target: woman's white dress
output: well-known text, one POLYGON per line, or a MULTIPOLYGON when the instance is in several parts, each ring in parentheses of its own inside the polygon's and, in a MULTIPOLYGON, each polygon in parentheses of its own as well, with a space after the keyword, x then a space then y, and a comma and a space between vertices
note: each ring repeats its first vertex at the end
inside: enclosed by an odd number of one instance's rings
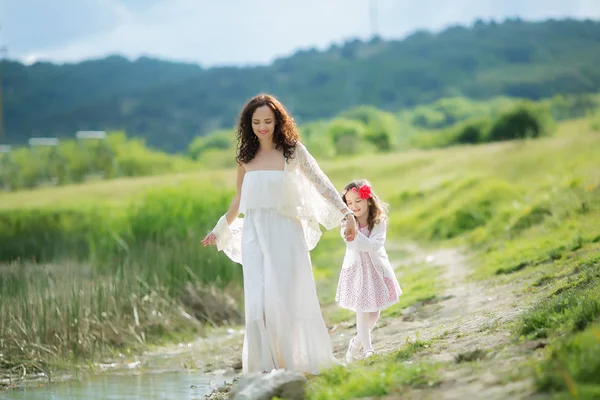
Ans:
POLYGON ((316 291, 309 251, 316 245, 321 233, 317 223, 321 223, 330 229, 341 222, 344 204, 335 188, 319 168, 304 146, 300 144, 296 149, 294 158, 287 163, 284 171, 272 170, 247 171, 242 184, 240 210, 245 215, 228 227, 222 216, 214 230, 217 236, 217 247, 243 266, 246 328, 242 356, 243 373, 263 372, 281 368, 300 372, 315 373, 339 363, 333 354, 330 338, 321 312, 316 291))

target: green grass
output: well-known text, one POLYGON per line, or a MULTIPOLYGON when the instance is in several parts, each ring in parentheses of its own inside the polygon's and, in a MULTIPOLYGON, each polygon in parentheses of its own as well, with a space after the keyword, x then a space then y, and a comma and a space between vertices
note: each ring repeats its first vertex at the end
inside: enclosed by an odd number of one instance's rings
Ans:
POLYGON ((570 395, 585 399, 594 399, 600 397, 600 384, 599 380, 600 372, 600 324, 595 324, 587 329, 557 340, 548 350, 546 355, 536 371, 536 385, 540 391, 563 395, 572 399, 570 395))
POLYGON ((538 390, 563 395, 577 395, 581 398, 595 398, 600 392, 600 315, 600 245, 592 244, 575 251, 569 257, 554 261, 549 269, 554 275, 544 275, 538 282, 538 287, 548 285, 549 289, 544 297, 521 318, 517 331, 525 340, 542 338, 549 341, 549 345, 545 350, 543 358, 535 364, 534 374, 538 390))
POLYGON ((411 388, 426 388, 439 384, 439 365, 427 362, 407 363, 406 361, 419 351, 430 345, 419 341, 407 344, 396 352, 383 356, 374 356, 366 360, 355 363, 348 367, 337 367, 326 371, 310 381, 308 391, 307 398, 315 400, 336 399, 344 399, 390 395, 399 395, 411 388))
POLYGON ((520 330, 520 334, 532 339, 545 338, 554 335, 561 335, 573 333, 584 330, 594 321, 600 319, 600 246, 596 246, 591 256, 583 256, 569 260, 565 266, 556 266, 556 269, 564 268, 570 269, 564 283, 551 291, 548 297, 544 299, 524 316, 520 330))

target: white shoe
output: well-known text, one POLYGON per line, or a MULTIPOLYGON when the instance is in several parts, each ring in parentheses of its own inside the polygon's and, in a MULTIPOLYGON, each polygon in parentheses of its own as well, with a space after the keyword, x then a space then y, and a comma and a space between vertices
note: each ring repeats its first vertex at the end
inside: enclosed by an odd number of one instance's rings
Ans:
POLYGON ((367 350, 369 351, 364 351, 362 354, 361 359, 365 359, 370 357, 374 355, 375 353, 375 351, 373 350, 367 350))
POLYGON ((346 361, 348 364, 353 362, 360 358, 360 347, 355 345, 354 342, 355 338, 354 337, 350 340, 348 349, 346 355, 346 361))

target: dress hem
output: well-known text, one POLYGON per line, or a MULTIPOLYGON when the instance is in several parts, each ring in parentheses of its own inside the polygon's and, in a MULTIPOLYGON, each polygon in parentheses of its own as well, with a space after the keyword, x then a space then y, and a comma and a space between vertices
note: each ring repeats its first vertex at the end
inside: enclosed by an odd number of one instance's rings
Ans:
POLYGON ((378 307, 370 308, 358 308, 347 306, 342 305, 341 303, 336 301, 337 305, 342 308, 355 312, 374 312, 381 311, 388 308, 393 305, 399 302, 399 299, 395 299, 395 300, 387 302, 382 305, 378 307))

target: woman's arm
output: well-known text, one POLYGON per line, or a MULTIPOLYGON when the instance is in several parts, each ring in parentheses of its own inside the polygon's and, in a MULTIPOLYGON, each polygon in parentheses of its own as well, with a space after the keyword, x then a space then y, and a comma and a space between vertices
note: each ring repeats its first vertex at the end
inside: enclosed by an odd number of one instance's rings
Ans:
POLYGON ((296 147, 296 154, 298 158, 298 164, 300 169, 316 188, 326 201, 333 205, 340 211, 342 215, 351 215, 352 213, 346 205, 330 180, 321 169, 316 161, 303 144, 298 143, 296 147))
POLYGON ((346 205, 330 180, 323 172, 316 161, 303 144, 299 143, 296 146, 296 154, 299 167, 302 172, 311 182, 325 200, 340 211, 340 220, 346 219, 344 234, 345 240, 349 241, 353 241, 357 233, 357 225, 352 212, 346 205))
POLYGON ((245 174, 245 168, 240 164, 238 164, 237 172, 236 193, 230 204, 230 205, 226 213, 212 231, 208 233, 206 237, 201 242, 205 247, 217 244, 217 234, 215 230, 222 232, 227 232, 227 229, 222 221, 223 217, 228 225, 230 225, 235 221, 239 214, 239 210, 241 195, 241 188, 245 174))
POLYGON ((241 195, 241 188, 244 177, 246 172, 244 167, 240 164, 238 164, 237 173, 236 189, 236 193, 230 204, 230 205, 226 213, 226 218, 228 225, 231 225, 235 219, 239 214, 239 210, 241 195))

